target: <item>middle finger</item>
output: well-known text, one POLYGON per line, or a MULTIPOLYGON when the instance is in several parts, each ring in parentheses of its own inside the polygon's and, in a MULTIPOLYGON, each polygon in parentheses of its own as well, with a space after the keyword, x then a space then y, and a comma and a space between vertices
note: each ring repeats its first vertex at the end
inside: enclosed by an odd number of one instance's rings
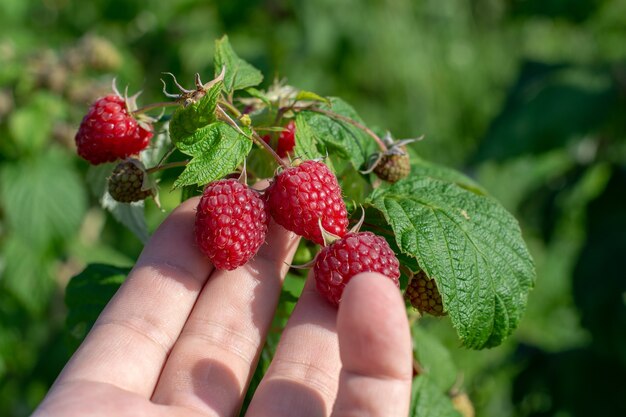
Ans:
POLYGON ((231 416, 239 409, 251 374, 254 369, 277 305, 283 280, 298 243, 296 236, 272 222, 268 231, 267 240, 269 244, 263 246, 249 263, 233 271, 215 271, 203 289, 185 326, 165 365, 153 396, 154 402, 186 407, 203 412, 211 416, 231 416))

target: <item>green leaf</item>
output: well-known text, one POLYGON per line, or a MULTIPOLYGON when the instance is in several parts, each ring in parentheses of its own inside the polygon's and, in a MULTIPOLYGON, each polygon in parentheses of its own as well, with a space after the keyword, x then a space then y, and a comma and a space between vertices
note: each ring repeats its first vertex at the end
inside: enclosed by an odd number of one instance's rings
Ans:
POLYGON ((461 417, 460 413, 456 411, 450 399, 432 379, 425 375, 420 375, 414 379, 412 386, 411 401, 409 415, 411 417, 461 417))
POLYGON ((381 211, 394 232, 396 241, 401 251, 416 258, 421 268, 435 281, 442 295, 443 303, 460 338, 466 347, 478 349, 498 345, 516 328, 525 308, 528 293, 534 283, 535 274, 533 262, 522 238, 518 223, 502 206, 490 197, 478 195, 454 184, 427 177, 410 176, 388 188, 375 190, 369 198, 369 204, 381 211))
POLYGON ((251 96, 260 100, 267 106, 271 106, 271 101, 270 99, 264 92, 252 87, 245 89, 245 91, 251 96))
POLYGON ((15 234, 20 236, 32 246, 41 247, 49 243, 52 239, 68 237, 77 231, 81 223, 86 207, 86 198, 85 191, 75 170, 66 156, 53 149, 34 158, 4 165, 0 171, 0 200, 5 214, 8 228, 15 234))
MULTIPOLYGON (((355 169, 359 169, 376 149, 376 145, 373 139, 362 130, 349 123, 325 114, 308 110, 299 111, 296 121, 297 131, 304 129, 300 138, 301 151, 306 155, 314 153, 312 143, 314 144, 318 155, 330 154, 351 162, 355 169)), ((363 122, 353 108, 339 98, 330 97, 331 106, 322 105, 320 109, 330 111, 353 120, 363 125, 363 122)), ((298 147, 298 136, 295 141, 298 147)))
POLYGON ((145 208, 144 201, 129 203, 121 203, 117 201, 106 191, 102 197, 101 202, 102 207, 109 211, 116 220, 125 226, 144 244, 149 240, 149 236, 148 227, 145 218, 145 208))
POLYGON ((261 83, 263 79, 262 73, 257 69, 237 55, 230 44, 227 35, 216 41, 215 68, 215 76, 219 75, 224 67, 225 68, 224 81, 224 88, 227 93, 231 93, 235 90, 244 89, 248 87, 253 87, 261 83))
POLYGON ((297 113, 295 120, 296 125, 295 134, 295 142, 294 155, 305 160, 320 158, 324 156, 318 149, 315 138, 315 131, 312 126, 308 123, 307 118, 304 113, 297 113))
POLYGON ((252 147, 252 141, 228 125, 222 122, 217 122, 197 131, 189 141, 191 145, 179 146, 179 150, 193 158, 175 182, 173 187, 177 187, 194 184, 202 185, 221 178, 235 170, 237 166, 241 164, 252 147))
POLYGON ((130 268, 120 268, 115 266, 100 264, 90 264, 80 273, 71 279, 66 289, 65 302, 68 309, 66 324, 67 338, 73 351, 77 348, 89 331, 104 308, 123 282, 130 271, 130 268))
POLYGON ((441 392, 446 392, 451 389, 457 380, 457 370, 449 351, 434 335, 429 333, 420 324, 412 327, 413 344, 417 359, 423 371, 423 375, 427 375, 429 379, 440 388, 441 392))
POLYGON ((223 85, 223 81, 217 81, 207 90, 205 94, 199 101, 183 106, 178 107, 172 116, 169 126, 169 131, 171 140, 174 145, 179 148, 193 145, 193 134, 198 130, 212 123, 216 120, 215 111, 217 104, 223 85))
POLYGON ((97 166, 90 166, 86 176, 93 195, 99 199, 100 204, 105 210, 109 211, 116 220, 128 228, 141 242, 146 243, 149 238, 148 227, 145 218, 145 207, 143 201, 131 203, 121 203, 113 199, 108 192, 107 185, 107 179, 116 165, 114 164, 102 164, 97 166))
POLYGON ((299 90, 295 98, 295 101, 317 101, 322 102, 328 105, 331 105, 331 101, 327 98, 319 95, 313 92, 303 90, 299 90))

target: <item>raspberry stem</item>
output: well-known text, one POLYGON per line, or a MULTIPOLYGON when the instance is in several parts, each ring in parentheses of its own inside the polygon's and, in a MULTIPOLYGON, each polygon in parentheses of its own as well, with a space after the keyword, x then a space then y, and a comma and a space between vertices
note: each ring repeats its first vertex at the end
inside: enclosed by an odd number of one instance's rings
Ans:
POLYGON ((133 115, 145 113, 148 111, 159 108, 165 107, 176 106, 180 104, 181 103, 175 102, 156 102, 158 103, 153 103, 145 106, 133 111, 132 113, 133 115))
POLYGON ((306 110, 316 112, 330 117, 350 124, 354 126, 363 131, 375 140, 382 152, 386 152, 388 149, 386 145, 382 139, 368 127, 350 118, 334 112, 327 110, 321 109, 314 107, 304 107, 298 108, 294 107, 293 110, 306 110))
POLYGON ((224 107, 226 107, 231 113, 235 115, 236 118, 240 118, 242 114, 241 113, 234 105, 229 102, 225 100, 219 100, 218 103, 224 107))
POLYGON ((246 134, 232 118, 228 114, 219 104, 216 108, 218 115, 227 123, 244 136, 250 139, 270 154, 280 166, 284 168, 288 168, 288 164, 273 150, 271 146, 264 141, 256 132, 255 130, 251 128, 252 135, 246 134))
POLYGON ((172 162, 165 164, 160 164, 150 168, 146 170, 146 173, 151 174, 160 171, 172 168, 185 166, 189 163, 188 159, 183 161, 178 161, 172 162))

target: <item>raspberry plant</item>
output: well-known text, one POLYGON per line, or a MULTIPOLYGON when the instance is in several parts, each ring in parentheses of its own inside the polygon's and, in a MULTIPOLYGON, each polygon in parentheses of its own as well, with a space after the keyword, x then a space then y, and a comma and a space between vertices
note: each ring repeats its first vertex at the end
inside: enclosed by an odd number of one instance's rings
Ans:
MULTIPOLYGON (((197 73, 193 87, 187 89, 171 74, 163 82, 163 91, 170 101, 136 107, 136 97, 107 96, 117 107, 97 113, 98 101, 86 118, 76 138, 79 154, 94 164, 132 156, 142 162, 118 161, 118 168, 103 164, 91 170, 95 183, 109 177, 109 191, 102 190, 102 204, 141 238, 148 238, 143 215, 143 202, 129 204, 130 198, 116 196, 117 190, 131 185, 119 174, 141 166, 141 187, 132 196, 156 196, 158 179, 165 170, 176 169, 173 187, 182 190, 182 200, 204 193, 196 220, 196 238, 199 246, 218 268, 231 269, 246 263, 263 243, 269 212, 279 224, 323 246, 317 258, 310 256, 320 293, 339 304, 344 284, 358 271, 380 271, 399 284, 421 312, 448 316, 464 347, 478 349, 498 346, 518 325, 535 278, 533 262, 524 243, 517 220, 477 184, 463 174, 417 157, 419 146, 412 139, 395 141, 389 133, 381 137, 377 129, 368 127, 349 104, 337 97, 325 97, 275 81, 266 91, 256 88, 264 81, 261 72, 235 54, 226 36, 217 41, 213 79, 205 83, 197 73), (132 135, 112 139, 108 133, 116 127, 109 123, 114 116, 133 128, 132 135), (415 293, 426 286, 436 308, 421 308, 415 293), (249 182, 269 178, 271 185, 266 190, 253 191, 245 185, 247 176, 249 182), (355 251, 349 267, 342 268, 339 252, 344 246, 355 251), (137 145, 136 138, 152 137, 150 146, 137 145), (358 224, 348 233, 348 221, 358 224), (232 226, 242 222, 247 227, 237 228, 232 226), (160 109, 161 115, 146 116, 160 109), (87 141, 89 151, 81 151, 87 141), (255 208, 245 213, 245 205, 255 208)), ((412 415, 453 415, 450 375, 457 372, 440 369, 433 351, 441 348, 436 341, 426 341, 426 353, 417 349, 412 415)), ((106 270, 95 275, 94 284, 125 272, 92 266, 106 270)), ((71 313, 81 301, 68 298, 70 309, 69 323, 90 327, 71 313)), ((295 300, 294 293, 287 292, 278 310, 286 314, 295 300)), ((266 368, 262 360, 250 386, 250 393, 266 368)), ((74 285, 85 285, 87 274, 70 283, 69 295, 74 285)), ((273 345, 271 336, 262 357, 271 356, 273 345)), ((409 306, 409 314, 419 317, 419 313, 409 306)))

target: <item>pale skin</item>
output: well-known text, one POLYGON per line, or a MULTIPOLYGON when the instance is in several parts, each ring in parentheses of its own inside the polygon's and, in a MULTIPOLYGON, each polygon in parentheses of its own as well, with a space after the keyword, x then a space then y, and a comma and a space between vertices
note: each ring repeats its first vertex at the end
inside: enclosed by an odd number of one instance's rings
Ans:
MULTIPOLYGON (((190 199, 175 210, 159 228, 146 246, 129 277, 102 313, 86 339, 65 367, 43 402, 33 414, 37 417, 109 416, 126 417, 166 417, 237 416, 275 311, 282 283, 298 243, 295 235, 272 223, 268 231, 267 242, 252 261, 235 271, 217 271, 194 245, 193 226, 197 199, 190 199)), ((378 274, 366 273, 354 277, 346 288, 340 309, 333 307, 316 292, 311 275, 283 333, 272 364, 258 388, 247 412, 246 417, 319 416, 347 417, 366 416, 404 417, 408 414, 412 373, 411 339, 403 302, 399 290, 389 280, 378 274)))

